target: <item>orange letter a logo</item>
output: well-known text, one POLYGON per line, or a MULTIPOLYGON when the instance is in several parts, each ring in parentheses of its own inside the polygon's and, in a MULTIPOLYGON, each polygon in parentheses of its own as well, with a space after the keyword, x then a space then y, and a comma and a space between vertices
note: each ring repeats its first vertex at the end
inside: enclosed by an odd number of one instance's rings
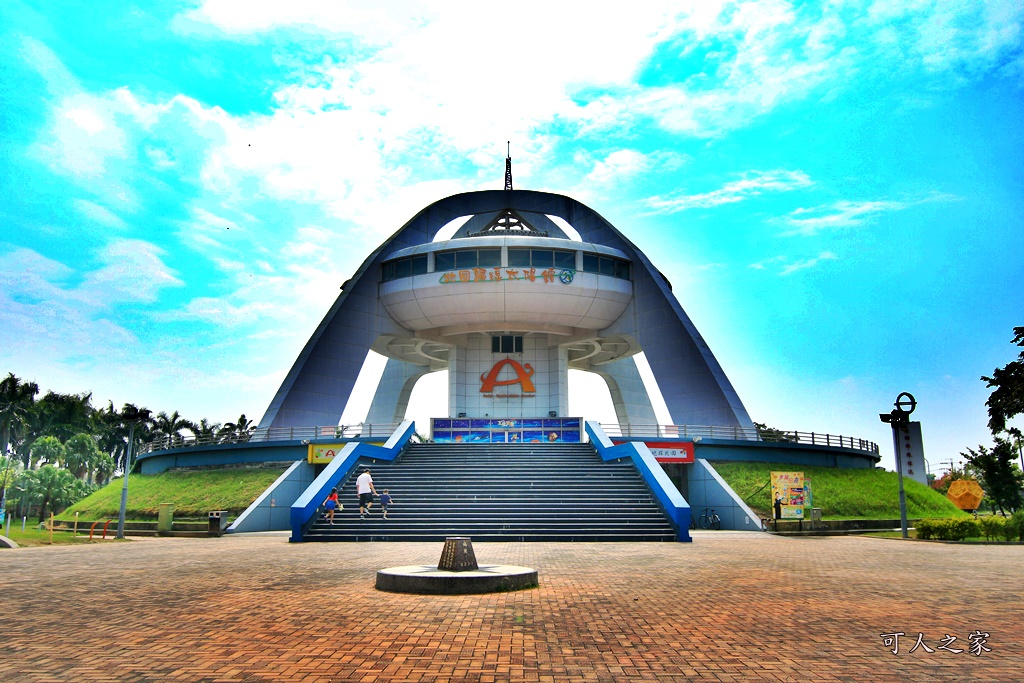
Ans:
POLYGON ((522 365, 514 360, 506 358, 495 364, 489 372, 481 375, 482 384, 480 393, 492 393, 495 386, 505 386, 520 383, 524 393, 535 393, 535 389, 530 378, 535 372, 529 363, 522 365), (504 365, 510 365, 517 375, 515 379, 501 380, 497 379, 504 365))

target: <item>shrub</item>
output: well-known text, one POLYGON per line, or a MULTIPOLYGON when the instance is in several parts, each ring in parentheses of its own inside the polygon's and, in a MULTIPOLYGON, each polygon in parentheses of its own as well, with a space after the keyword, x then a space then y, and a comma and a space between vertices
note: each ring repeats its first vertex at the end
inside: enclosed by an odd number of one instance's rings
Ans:
POLYGON ((1005 537, 1007 532, 1005 527, 1007 521, 1004 517, 995 515, 980 517, 978 521, 983 534, 987 540, 999 540, 1005 537))
POLYGON ((923 539, 936 538, 942 540, 962 541, 969 537, 980 536, 981 529, 977 521, 972 518, 958 518, 956 519, 921 519, 915 525, 918 538, 923 539))
POLYGON ((1005 537, 1007 541, 1024 541, 1024 510, 1018 510, 1006 521, 1003 529, 1005 537))
POLYGON ((917 538, 927 540, 936 535, 937 525, 939 520, 929 519, 922 519, 915 522, 915 527, 917 538))

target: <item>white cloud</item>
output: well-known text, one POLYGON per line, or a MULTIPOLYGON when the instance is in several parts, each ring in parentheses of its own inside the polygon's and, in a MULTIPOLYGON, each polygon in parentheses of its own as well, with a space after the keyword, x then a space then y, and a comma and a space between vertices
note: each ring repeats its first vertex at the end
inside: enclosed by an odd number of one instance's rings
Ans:
POLYGON ((782 268, 780 275, 785 276, 798 271, 815 267, 825 261, 837 260, 838 256, 831 252, 827 251, 823 251, 816 257, 795 262, 782 268))
POLYGON ((632 178, 646 171, 650 166, 650 159, 642 153, 628 149, 622 149, 609 154, 602 160, 597 161, 591 171, 583 180, 584 185, 608 185, 632 178))
POLYGON ((78 297, 96 306, 103 306, 131 301, 149 303, 156 301, 162 288, 184 285, 162 261, 163 250, 151 243, 142 240, 122 239, 113 242, 102 248, 98 255, 104 266, 87 274, 77 292, 78 297))
POLYGON ((309 0, 291 3, 269 2, 252 2, 244 0, 206 0, 200 6, 177 17, 175 27, 184 33, 206 24, 230 34, 260 33, 282 27, 292 27, 315 33, 332 33, 355 34, 375 42, 387 42, 389 37, 422 23, 421 14, 427 12, 426 7, 417 2, 391 2, 381 5, 372 5, 354 0, 309 0))
POLYGON ((937 192, 919 199, 900 201, 887 200, 855 201, 841 200, 831 204, 808 208, 798 208, 782 219, 783 223, 793 228, 784 232, 783 236, 812 236, 821 231, 857 227, 869 222, 881 214, 889 212, 906 210, 911 207, 927 203, 955 201, 960 199, 953 195, 937 192))
POLYGON ((766 192, 783 192, 810 187, 814 184, 807 174, 801 171, 774 170, 776 171, 751 171, 746 173, 742 179, 727 183, 719 189, 697 195, 670 195, 666 197, 650 197, 644 203, 652 209, 652 213, 661 214, 668 214, 696 208, 709 208, 721 205, 743 201, 760 195, 766 192))
POLYGON ((122 229, 127 227, 124 221, 117 215, 105 207, 90 201, 78 199, 74 203, 77 209, 86 217, 91 220, 107 226, 122 229))
POLYGON ((97 315, 98 309, 83 293, 78 283, 79 274, 64 264, 45 257, 30 249, 17 247, 0 257, 0 308, 3 312, 3 324, 0 328, 0 359, 7 360, 7 367, 43 366, 80 355, 87 355, 98 349, 121 348, 136 342, 133 334, 113 321, 97 315))
POLYGON ((757 270, 764 270, 771 266, 781 263, 783 263, 789 258, 781 255, 774 257, 768 258, 749 265, 748 267, 757 270))
POLYGON ((798 271, 815 267, 823 262, 839 259, 837 255, 829 251, 823 251, 818 256, 797 261, 790 263, 790 257, 782 255, 767 258, 749 265, 748 268, 764 271, 774 271, 781 276, 786 276, 798 271))
POLYGON ((786 224, 793 226, 793 230, 787 231, 783 235, 813 235, 822 230, 829 229, 837 229, 858 226, 881 213, 901 210, 907 207, 905 203, 890 201, 870 201, 854 202, 843 200, 828 205, 811 208, 798 208, 783 220, 786 224))

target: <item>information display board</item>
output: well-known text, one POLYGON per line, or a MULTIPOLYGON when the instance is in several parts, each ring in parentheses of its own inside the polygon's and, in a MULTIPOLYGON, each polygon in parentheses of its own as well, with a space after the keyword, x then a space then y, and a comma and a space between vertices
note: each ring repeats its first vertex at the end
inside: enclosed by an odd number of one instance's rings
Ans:
POLYGON ((548 442, 581 443, 581 418, 432 418, 431 423, 432 440, 437 443, 541 443, 548 442))
POLYGON ((770 475, 771 481, 771 491, 774 507, 775 519, 797 519, 802 520, 804 516, 804 508, 807 503, 804 477, 802 472, 778 472, 772 471, 770 475))

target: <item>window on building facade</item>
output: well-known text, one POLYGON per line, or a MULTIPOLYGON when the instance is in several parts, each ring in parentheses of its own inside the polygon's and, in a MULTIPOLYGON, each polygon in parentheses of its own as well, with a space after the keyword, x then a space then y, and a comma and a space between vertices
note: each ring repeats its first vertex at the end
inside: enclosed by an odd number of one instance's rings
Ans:
POLYGON ((492 353, 523 353, 523 336, 519 335, 502 335, 500 336, 492 336, 492 353))
POLYGON ((630 272, 630 262, 622 259, 594 254, 588 253, 583 253, 583 270, 586 272, 591 272, 627 280, 631 279, 630 272))

